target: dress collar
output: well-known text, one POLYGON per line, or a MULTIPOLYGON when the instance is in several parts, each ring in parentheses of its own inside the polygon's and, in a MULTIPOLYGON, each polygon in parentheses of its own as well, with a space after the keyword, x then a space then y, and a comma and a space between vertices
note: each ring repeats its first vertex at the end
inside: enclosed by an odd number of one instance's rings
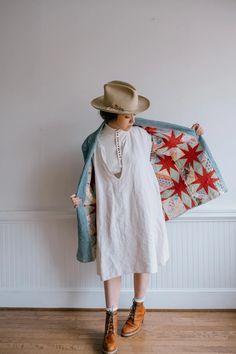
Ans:
POLYGON ((120 128, 119 129, 111 127, 111 126, 106 123, 105 124, 103 130, 105 132, 108 134, 114 134, 117 130, 120 134, 124 134, 124 135, 129 133, 129 131, 130 130, 126 131, 120 128))

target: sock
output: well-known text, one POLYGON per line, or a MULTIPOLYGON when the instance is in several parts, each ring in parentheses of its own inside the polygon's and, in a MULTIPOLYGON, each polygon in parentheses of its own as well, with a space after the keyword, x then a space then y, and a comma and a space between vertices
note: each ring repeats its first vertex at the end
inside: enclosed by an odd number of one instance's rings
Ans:
POLYGON ((106 307, 106 311, 114 311, 118 309, 119 308, 112 305, 112 307, 106 307))
POLYGON ((145 296, 141 298, 136 298, 134 297, 135 302, 144 302, 145 296))

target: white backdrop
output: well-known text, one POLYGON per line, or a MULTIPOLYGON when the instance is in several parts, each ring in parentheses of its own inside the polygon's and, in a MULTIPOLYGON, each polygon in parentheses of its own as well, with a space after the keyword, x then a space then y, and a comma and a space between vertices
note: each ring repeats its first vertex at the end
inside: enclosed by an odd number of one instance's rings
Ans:
MULTIPOLYGON (((3 224, 22 223, 22 219, 30 221, 31 213, 52 213, 56 212, 75 215, 68 196, 75 192, 83 164, 81 145, 86 136, 97 128, 102 121, 97 111, 90 106, 91 99, 103 94, 103 83, 112 80, 125 80, 136 86, 140 94, 148 97, 151 102, 150 109, 138 116, 175 123, 190 127, 194 122, 199 122, 205 130, 204 137, 210 148, 229 190, 225 195, 197 208, 201 212, 214 212, 225 222, 225 214, 233 216, 230 220, 234 222, 236 209, 235 158, 236 143, 234 135, 236 108, 236 71, 235 67, 236 59, 236 2, 232 0, 122 0, 118 1, 106 0, 0 0, 0 156, 1 160, 0 209, 0 219, 3 224)), ((6 254, 6 245, 10 238, 21 237, 22 232, 15 230, 12 234, 4 228, 1 235, 3 257, 0 272, 2 290, 16 289, 15 283, 3 281, 10 278, 5 256, 11 264, 11 259, 6 254)), ((64 235, 69 245, 76 241, 76 228, 74 223, 73 231, 64 235)), ((21 239, 22 252, 31 253, 29 243, 35 237, 35 233, 28 241, 21 239)), ((77 268, 82 266, 75 260, 76 244, 69 255, 77 268)), ((11 257, 19 256, 19 249, 10 247, 11 257)), ((235 271, 226 287, 229 288, 235 284, 235 271)), ((42 252, 41 267, 46 262, 47 254, 42 252)), ((83 269, 86 278, 87 267, 83 269)))
POLYGON ((162 1, 126 0, 117 2, 108 0, 93 1, 51 0, 0 0, 0 62, 1 78, 0 82, 1 154, 1 189, 0 210, 59 210, 71 207, 68 195, 75 190, 82 165, 81 144, 84 138, 102 122, 97 111, 90 106, 90 100, 103 93, 103 84, 109 80, 118 79, 133 83, 140 93, 150 98, 151 106, 141 117, 174 122, 190 127, 195 122, 199 122, 205 129, 205 136, 229 189, 229 193, 208 205, 207 208, 235 208, 236 188, 234 181, 234 164, 231 170, 236 144, 234 136, 236 108, 236 71, 235 67, 236 57, 236 2, 227 0, 197 0, 162 1))

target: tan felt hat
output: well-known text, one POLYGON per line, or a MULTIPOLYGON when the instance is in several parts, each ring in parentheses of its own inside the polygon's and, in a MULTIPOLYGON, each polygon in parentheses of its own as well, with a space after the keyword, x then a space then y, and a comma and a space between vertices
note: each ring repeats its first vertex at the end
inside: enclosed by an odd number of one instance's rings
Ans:
POLYGON ((95 108, 104 111, 113 113, 124 114, 138 113, 144 111, 150 107, 150 101, 146 98, 142 96, 138 95, 137 90, 131 84, 121 81, 115 80, 104 84, 104 95, 95 98, 91 101, 91 105, 95 108))

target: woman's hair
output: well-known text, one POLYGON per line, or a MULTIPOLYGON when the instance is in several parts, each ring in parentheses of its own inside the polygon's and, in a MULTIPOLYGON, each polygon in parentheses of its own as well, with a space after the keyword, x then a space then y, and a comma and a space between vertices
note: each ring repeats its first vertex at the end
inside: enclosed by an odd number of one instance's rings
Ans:
POLYGON ((114 121, 116 120, 118 115, 117 113, 113 113, 100 110, 99 112, 101 117, 103 118, 106 123, 111 122, 109 121, 114 121))

